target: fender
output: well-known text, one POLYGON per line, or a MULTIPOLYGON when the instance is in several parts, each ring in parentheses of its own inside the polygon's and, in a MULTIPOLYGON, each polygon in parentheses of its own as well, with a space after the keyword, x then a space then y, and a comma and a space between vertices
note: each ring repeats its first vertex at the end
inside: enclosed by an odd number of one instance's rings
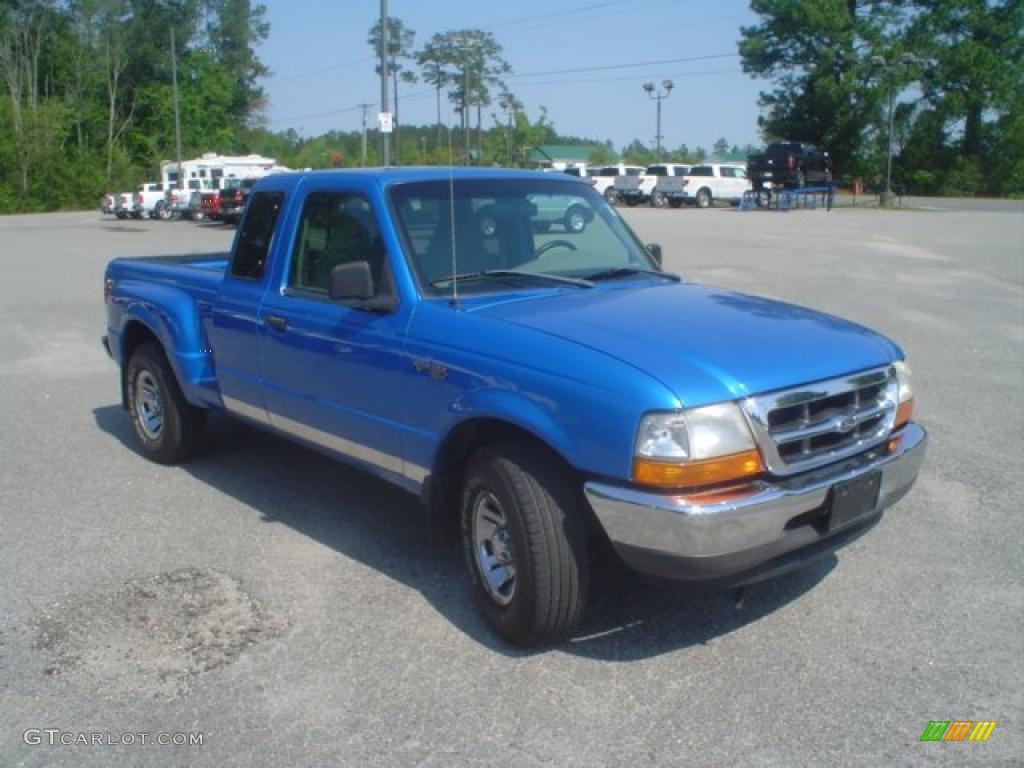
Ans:
POLYGON ((121 361, 125 364, 123 344, 124 332, 130 323, 139 322, 151 331, 162 345, 184 395, 189 402, 202 407, 208 407, 212 402, 202 389, 216 388, 211 351, 199 322, 200 312, 195 300, 184 290, 168 285, 131 280, 120 282, 118 303, 122 304, 122 313, 117 342, 121 361))
POLYGON ((449 435, 462 424, 472 419, 487 418, 503 421, 530 433, 549 446, 574 468, 581 468, 581 453, 576 442, 556 419, 550 409, 540 400, 510 389, 486 388, 467 391, 453 402, 450 409, 458 418, 449 425, 449 435))

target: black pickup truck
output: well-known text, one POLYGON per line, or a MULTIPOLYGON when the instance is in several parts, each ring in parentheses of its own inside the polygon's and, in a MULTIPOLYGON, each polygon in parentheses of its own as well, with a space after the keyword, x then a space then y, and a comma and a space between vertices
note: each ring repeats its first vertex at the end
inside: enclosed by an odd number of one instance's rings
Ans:
POLYGON ((832 180, 831 161, 828 154, 807 143, 788 141, 769 144, 764 153, 749 155, 747 163, 747 176, 751 180, 754 191, 769 187, 801 188, 822 184, 830 184, 832 180))

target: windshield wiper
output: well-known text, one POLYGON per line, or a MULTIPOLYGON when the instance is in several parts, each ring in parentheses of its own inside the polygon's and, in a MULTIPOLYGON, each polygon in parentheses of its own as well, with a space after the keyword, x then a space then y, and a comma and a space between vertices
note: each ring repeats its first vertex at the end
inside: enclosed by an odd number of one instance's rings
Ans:
POLYGON ((635 275, 650 275, 666 279, 675 282, 680 282, 681 278, 675 274, 651 269, 635 267, 615 267, 584 276, 587 281, 598 281, 614 279, 635 275))
POLYGON ((540 272, 536 273, 518 270, 502 269, 490 269, 460 273, 455 275, 449 274, 430 281, 430 285, 435 287, 440 284, 449 283, 456 281, 484 279, 490 277, 523 277, 573 285, 584 288, 591 288, 595 287, 588 279, 576 278, 540 272))

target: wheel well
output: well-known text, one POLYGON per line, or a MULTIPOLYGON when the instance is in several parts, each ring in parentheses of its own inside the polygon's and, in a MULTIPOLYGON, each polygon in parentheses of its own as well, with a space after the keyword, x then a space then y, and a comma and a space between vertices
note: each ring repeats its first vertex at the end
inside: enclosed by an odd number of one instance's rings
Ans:
POLYGON ((533 433, 510 422, 492 418, 475 418, 461 423, 444 438, 437 452, 432 475, 424 489, 424 500, 431 514, 443 518, 455 515, 458 509, 462 473, 467 459, 480 447, 510 440, 524 440, 532 443, 565 466, 568 471, 575 473, 570 464, 551 446, 533 433))
POLYGON ((121 340, 121 378, 122 404, 126 409, 128 406, 127 401, 128 395, 126 374, 129 362, 136 349, 143 344, 151 342, 160 345, 158 338, 146 325, 138 321, 132 321, 125 327, 121 340))

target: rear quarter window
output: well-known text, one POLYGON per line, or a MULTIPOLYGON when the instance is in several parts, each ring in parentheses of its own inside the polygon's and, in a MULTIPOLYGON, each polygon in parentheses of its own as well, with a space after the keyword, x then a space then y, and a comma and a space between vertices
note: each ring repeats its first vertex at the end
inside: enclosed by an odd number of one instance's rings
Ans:
POLYGON ((245 279, 258 280, 262 278, 275 229, 277 219, 283 205, 284 193, 279 191, 256 192, 249 201, 237 242, 231 268, 231 275, 245 279))

